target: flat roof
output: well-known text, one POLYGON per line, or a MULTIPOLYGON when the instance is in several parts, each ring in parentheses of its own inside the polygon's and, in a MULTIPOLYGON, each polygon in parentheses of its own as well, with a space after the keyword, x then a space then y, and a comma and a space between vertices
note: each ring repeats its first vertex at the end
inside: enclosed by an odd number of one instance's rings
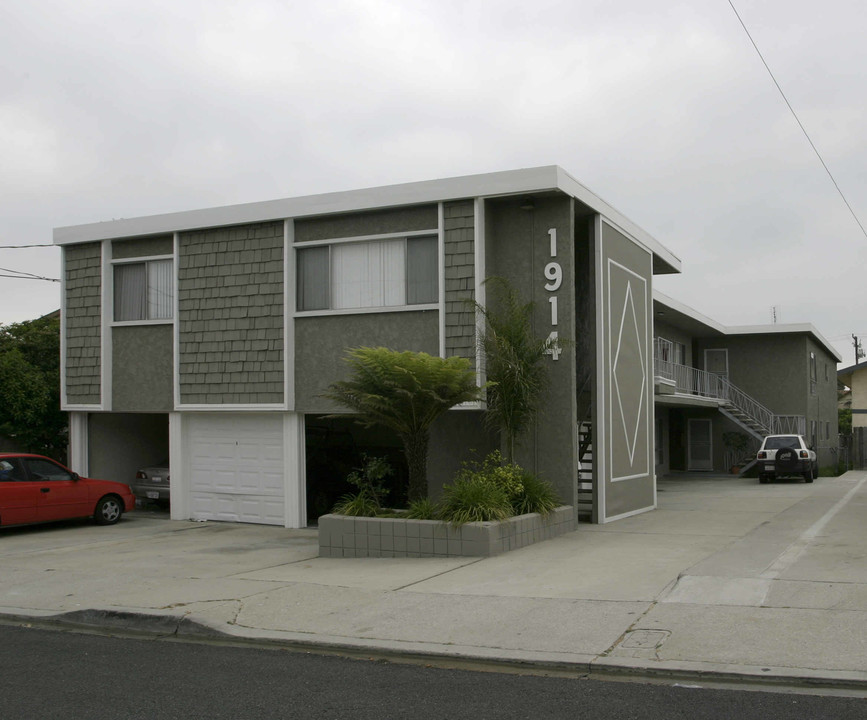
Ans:
POLYGON ((480 197, 494 197, 550 191, 559 191, 577 199, 607 219, 633 240, 653 253, 655 274, 681 272, 681 260, 649 234, 558 166, 547 166, 481 174, 282 199, 216 207, 55 228, 53 232, 53 242, 58 245, 147 236, 213 227, 351 212, 480 197))
POLYGON ((842 357, 837 351, 811 323, 794 323, 736 326, 725 326, 713 320, 690 307, 654 289, 653 294, 655 317, 661 308, 663 313, 661 320, 682 328, 693 334, 707 336, 722 335, 726 336, 760 334, 789 334, 798 333, 811 335, 838 362, 842 361, 842 357))

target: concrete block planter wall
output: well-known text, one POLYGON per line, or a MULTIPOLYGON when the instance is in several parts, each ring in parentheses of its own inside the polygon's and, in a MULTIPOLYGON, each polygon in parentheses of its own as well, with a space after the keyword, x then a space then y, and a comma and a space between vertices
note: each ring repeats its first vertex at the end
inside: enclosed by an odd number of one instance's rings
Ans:
POLYGON ((492 556, 548 539, 575 529, 576 519, 572 506, 560 506, 546 516, 534 513, 518 516, 497 522, 475 522, 454 526, 442 521, 393 518, 367 518, 329 514, 319 517, 319 557, 427 557, 492 556))

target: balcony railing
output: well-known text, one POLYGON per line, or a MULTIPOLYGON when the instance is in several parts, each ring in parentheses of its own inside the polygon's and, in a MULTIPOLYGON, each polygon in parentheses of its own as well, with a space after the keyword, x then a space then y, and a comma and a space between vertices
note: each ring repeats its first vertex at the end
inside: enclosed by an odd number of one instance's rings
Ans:
POLYGON ((720 398, 719 376, 712 373, 688 366, 675 363, 656 357, 654 361, 655 369, 655 375, 675 382, 676 392, 683 394, 699 395, 705 397, 720 398))
POLYGON ((760 425, 766 434, 806 434, 806 421, 804 417, 792 415, 777 416, 772 411, 719 375, 664 359, 665 354, 658 342, 654 360, 655 375, 673 381, 678 394, 693 395, 722 400, 743 413, 760 425))

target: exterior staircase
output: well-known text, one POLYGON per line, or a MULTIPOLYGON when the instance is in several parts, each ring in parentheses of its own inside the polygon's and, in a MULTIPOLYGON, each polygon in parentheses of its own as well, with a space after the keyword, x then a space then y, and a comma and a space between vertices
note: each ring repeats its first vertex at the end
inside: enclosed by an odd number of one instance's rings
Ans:
POLYGON ((578 453, 579 463, 577 487, 577 497, 576 516, 591 519, 592 518, 594 499, 593 470, 593 452, 592 423, 588 420, 578 424, 578 453))

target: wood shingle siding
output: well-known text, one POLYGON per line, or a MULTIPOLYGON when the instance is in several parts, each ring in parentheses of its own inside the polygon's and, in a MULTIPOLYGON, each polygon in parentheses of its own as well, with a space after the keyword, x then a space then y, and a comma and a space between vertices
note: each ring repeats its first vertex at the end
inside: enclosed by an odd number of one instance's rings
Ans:
POLYGON ((444 204, 445 297, 445 356, 459 356, 467 358, 475 365, 476 356, 475 313, 470 302, 475 299, 474 204, 472 199, 444 204))
POLYGON ((270 404, 284 402, 284 328, 283 223, 261 223, 180 234, 178 285, 180 399, 182 404, 270 404))
POLYGON ((97 242, 65 247, 65 277, 66 291, 65 324, 66 402, 70 404, 93 405, 101 403, 101 244, 97 242))

